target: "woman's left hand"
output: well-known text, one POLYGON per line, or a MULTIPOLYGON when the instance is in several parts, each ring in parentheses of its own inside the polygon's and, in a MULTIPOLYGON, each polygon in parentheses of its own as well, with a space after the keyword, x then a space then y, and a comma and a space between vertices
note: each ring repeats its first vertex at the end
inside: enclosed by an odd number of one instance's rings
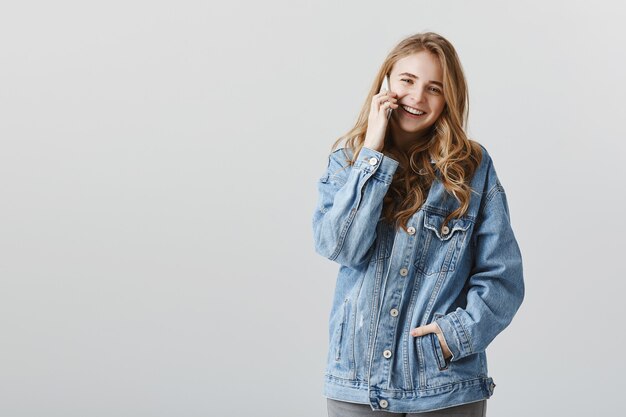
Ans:
POLYGON ((446 359, 452 356, 452 354, 448 347, 442 332, 440 328, 435 321, 431 323, 412 329, 410 334, 415 337, 419 336, 423 336, 429 333, 435 333, 439 340, 443 350, 444 356, 446 359))

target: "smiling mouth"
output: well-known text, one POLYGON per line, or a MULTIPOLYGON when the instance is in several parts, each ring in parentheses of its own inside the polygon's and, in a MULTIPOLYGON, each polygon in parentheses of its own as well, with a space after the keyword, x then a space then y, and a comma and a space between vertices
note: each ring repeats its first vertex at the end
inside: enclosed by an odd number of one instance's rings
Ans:
POLYGON ((406 106, 403 105, 399 107, 401 107, 406 115, 412 118, 419 118, 425 115, 427 113, 426 112, 406 106))

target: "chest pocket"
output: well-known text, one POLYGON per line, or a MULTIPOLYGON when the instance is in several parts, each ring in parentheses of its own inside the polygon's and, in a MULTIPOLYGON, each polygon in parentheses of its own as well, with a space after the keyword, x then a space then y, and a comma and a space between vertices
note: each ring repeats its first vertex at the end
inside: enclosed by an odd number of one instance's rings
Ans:
POLYGON ((461 217, 460 219, 454 218, 450 219, 445 227, 442 226, 446 216, 434 211, 424 210, 424 227, 422 228, 418 243, 417 255, 415 262, 416 269, 419 273, 427 276, 443 272, 455 270, 459 254, 465 243, 472 221, 468 218, 461 217))

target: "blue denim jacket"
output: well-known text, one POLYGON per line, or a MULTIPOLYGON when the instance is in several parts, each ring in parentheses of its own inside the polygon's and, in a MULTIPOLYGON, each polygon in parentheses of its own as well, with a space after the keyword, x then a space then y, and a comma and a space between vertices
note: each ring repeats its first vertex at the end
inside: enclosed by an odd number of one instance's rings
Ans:
POLYGON ((482 144, 483 158, 471 182, 473 191, 468 211, 462 218, 450 220, 445 228, 441 227, 445 216, 459 206, 458 201, 445 190, 438 178, 434 181, 424 204, 409 220, 406 230, 395 231, 381 220, 383 198, 388 190, 399 162, 382 153, 363 147, 352 168, 345 161, 344 151, 350 155, 346 147, 330 153, 326 171, 318 182, 319 197, 312 221, 315 252, 340 264, 329 321, 329 344, 323 394, 332 399, 369 404, 372 409, 394 412, 424 412, 481 400, 492 396, 495 385, 487 370, 486 348, 495 337, 507 327, 522 303, 524 292, 521 252, 511 227, 505 191, 498 178, 491 158, 482 144), (410 335, 410 329, 434 322, 439 325, 452 356, 445 359, 439 339, 434 333, 416 337, 410 335))

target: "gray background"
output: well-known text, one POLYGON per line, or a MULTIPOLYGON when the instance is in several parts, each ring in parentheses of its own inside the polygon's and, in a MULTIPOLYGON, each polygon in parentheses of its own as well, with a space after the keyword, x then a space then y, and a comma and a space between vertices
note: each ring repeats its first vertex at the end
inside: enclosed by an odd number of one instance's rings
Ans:
POLYGON ((622 408, 624 285, 624 232, 625 101, 624 6, 617 2, 545 1, 250 2, 153 1, 57 1, 4 2, 0 9, 0 195, 0 416, 326 416, 321 392, 327 340, 327 321, 338 265, 314 253, 310 220, 317 201, 316 181, 323 172, 331 143, 352 126, 378 67, 390 49, 405 36, 424 30, 438 31, 455 44, 470 83, 470 136, 489 149, 509 200, 512 222, 524 257, 526 298, 514 321, 488 348, 489 368, 497 386, 488 406, 489 416, 603 415, 622 408))

